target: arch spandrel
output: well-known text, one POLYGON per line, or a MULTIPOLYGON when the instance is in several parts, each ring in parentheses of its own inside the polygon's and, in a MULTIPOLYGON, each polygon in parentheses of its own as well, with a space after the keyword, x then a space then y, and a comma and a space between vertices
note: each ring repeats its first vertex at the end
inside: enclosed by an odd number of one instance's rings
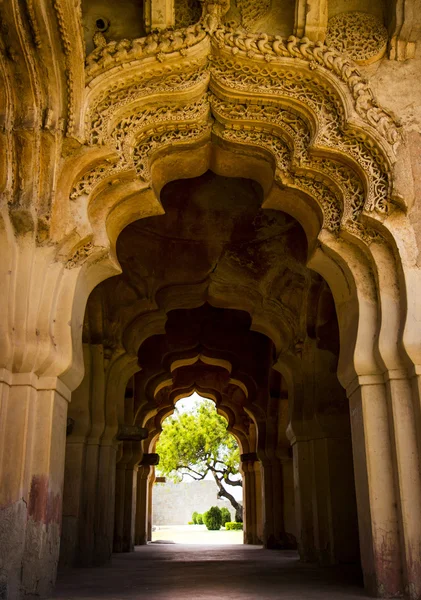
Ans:
MULTIPOLYGON (((286 176, 278 168, 278 185, 300 190, 319 205, 322 198, 330 196, 338 208, 341 226, 333 230, 337 236, 355 209, 352 205, 352 188, 364 205, 355 210, 377 220, 370 193, 385 187, 380 205, 379 226, 369 229, 364 219, 353 218, 346 230, 367 245, 377 240, 386 213, 399 213, 397 202, 403 207, 406 199, 395 193, 396 161, 394 154, 402 144, 400 130, 393 117, 377 105, 369 86, 349 59, 331 48, 303 39, 240 32, 220 25, 220 17, 205 6, 202 21, 180 32, 165 31, 123 44, 101 45, 87 60, 87 84, 82 105, 84 131, 78 136, 88 143, 84 146, 69 138, 64 147, 63 162, 54 209, 52 233, 54 239, 61 241, 57 257, 60 262, 67 261, 68 271, 84 269, 80 290, 93 289, 86 279, 98 281, 119 269, 114 252, 115 241, 121 229, 131 221, 160 210, 153 173, 165 162, 169 147, 174 151, 171 161, 175 164, 192 149, 205 148, 201 170, 210 164, 206 155, 223 135, 248 136, 257 121, 248 115, 244 123, 232 118, 228 128, 215 119, 209 96, 200 100, 203 112, 189 112, 190 119, 177 118, 177 129, 172 121, 148 116, 140 136, 141 149, 136 151, 140 172, 134 166, 126 169, 120 161, 138 149, 139 137, 128 136, 127 147, 102 145, 101 130, 111 139, 108 128, 120 114, 126 118, 132 108, 147 107, 148 99, 155 105, 164 93, 172 104, 184 108, 187 98, 197 98, 198 90, 210 88, 219 103, 229 97, 237 104, 253 106, 253 97, 260 93, 281 107, 308 124, 308 132, 299 133, 296 139, 301 140, 316 163, 311 170, 298 164, 295 172, 286 176), (331 103, 338 118, 338 129, 347 141, 331 140, 332 124, 323 112, 324 122, 315 110, 317 92, 324 106, 331 103), (279 79, 288 72, 307 88, 308 103, 297 99, 297 88, 279 94, 279 79), (381 172, 384 181, 368 181, 366 160, 371 159, 374 171, 381 172), (155 206, 145 211, 141 209, 144 197, 155 206), (263 73, 268 93, 258 90, 263 73), (357 146, 364 156, 359 163, 353 153, 357 146), (255 81, 252 86, 247 80, 247 70, 255 81), (345 185, 355 175, 355 186, 345 185), (162 88, 157 89, 156 82, 162 78, 162 88), (146 179, 139 185, 142 172, 146 179), (98 131, 90 137, 90 129, 98 131), (106 158, 114 163, 100 162, 106 158)), ((265 128, 275 130, 277 147, 265 150, 276 159, 283 141, 291 141, 287 131, 269 119, 259 122, 258 138, 268 137, 265 128)), ((235 154, 241 142, 247 155, 254 156, 259 147, 244 139, 238 140, 229 149, 235 154)), ((230 147, 230 140, 222 140, 226 149, 230 147)))
MULTIPOLYGON (((149 73, 143 91, 138 82, 135 94, 114 103, 106 93, 106 70, 99 79, 100 97, 107 100, 101 110, 101 101, 95 103, 95 78, 91 81, 86 105, 87 133, 90 143, 112 141, 119 159, 111 165, 99 165, 93 170, 86 169, 81 179, 73 185, 72 198, 96 195, 95 188, 112 185, 117 196, 118 180, 122 177, 144 179, 145 185, 156 189, 153 180, 153 160, 178 145, 203 144, 212 130, 214 138, 219 137, 226 143, 242 144, 248 149, 261 146, 274 156, 281 183, 309 192, 325 202, 326 226, 332 230, 339 229, 341 222, 359 236, 371 237, 357 220, 364 205, 387 213, 391 195, 390 178, 393 159, 393 147, 397 144, 399 136, 390 116, 376 108, 371 92, 351 63, 322 46, 291 38, 287 41, 267 39, 261 36, 233 34, 220 28, 211 33, 212 60, 184 74, 175 68, 175 80, 171 83, 172 58, 168 63, 138 57, 139 66, 148 65, 149 73), (168 73, 168 86, 151 92, 155 65, 160 77, 164 63, 168 73), (143 124, 136 135, 132 133, 130 110, 138 114, 145 106, 145 111, 135 118, 143 124), (363 121, 369 110, 379 116, 378 127, 363 121), (205 91, 209 77, 212 93, 209 97, 196 95, 201 88, 205 91), (253 104, 253 95, 267 97, 269 105, 253 104), (225 99, 230 96, 229 119, 220 114, 222 109, 228 110, 225 99), (166 107, 159 100, 164 92, 169 99, 166 107), (242 106, 244 114, 238 119, 234 112, 242 106), (290 89, 282 89, 281 80, 286 80, 290 89), (93 138, 88 134, 91 127, 97 132, 93 138), (286 115, 283 123, 279 123, 281 113, 286 115), (293 123, 303 123, 294 131, 293 123), (309 162, 305 157, 306 152, 313 157, 309 162), (313 69, 307 68, 314 63, 319 66, 313 69), (261 113, 256 119, 256 107, 261 113), (113 122, 117 133, 112 133, 113 122), (89 101, 96 109, 89 108, 89 101)), ((113 67, 109 73, 111 88, 118 88, 119 99, 131 87, 124 88, 125 77, 130 78, 137 67, 135 59, 130 65, 130 74, 116 75, 113 67)))

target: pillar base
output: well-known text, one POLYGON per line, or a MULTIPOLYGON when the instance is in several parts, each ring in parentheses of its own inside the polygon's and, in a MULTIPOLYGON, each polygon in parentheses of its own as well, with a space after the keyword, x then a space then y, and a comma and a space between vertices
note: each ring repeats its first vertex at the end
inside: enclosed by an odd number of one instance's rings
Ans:
POLYGON ((270 535, 267 539, 265 544, 265 548, 273 550, 297 550, 297 542, 295 536, 286 532, 278 536, 270 535))

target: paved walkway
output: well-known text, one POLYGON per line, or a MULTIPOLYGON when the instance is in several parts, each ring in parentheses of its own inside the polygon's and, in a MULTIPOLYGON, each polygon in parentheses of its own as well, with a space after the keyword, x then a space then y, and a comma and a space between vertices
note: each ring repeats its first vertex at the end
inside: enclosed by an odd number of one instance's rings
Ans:
POLYGON ((156 543, 137 548, 134 553, 113 556, 112 566, 92 569, 73 570, 61 575, 58 580, 55 598, 70 600, 138 600, 142 599, 171 600, 359 600, 367 597, 362 591, 354 570, 349 568, 321 568, 300 564, 295 553, 287 551, 281 552, 264 550, 251 546, 205 546, 156 543))
POLYGON ((179 544, 219 545, 232 545, 236 544, 243 545, 243 531, 235 531, 222 529, 215 531, 208 531, 205 525, 188 525, 182 526, 178 525, 176 526, 157 526, 152 535, 152 542, 165 541, 170 541, 179 544))

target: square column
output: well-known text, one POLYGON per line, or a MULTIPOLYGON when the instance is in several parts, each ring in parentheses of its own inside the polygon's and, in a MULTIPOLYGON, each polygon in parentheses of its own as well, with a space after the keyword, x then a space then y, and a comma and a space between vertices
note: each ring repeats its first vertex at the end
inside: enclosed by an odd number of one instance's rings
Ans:
POLYGON ((262 543, 262 541, 258 540, 257 529, 257 498, 256 481, 254 464, 257 460, 257 453, 247 453, 240 456, 241 464, 241 471, 243 475, 244 487, 244 500, 243 504, 244 518, 244 543, 252 545, 262 543))
POLYGON ((32 598, 51 595, 56 576, 60 542, 67 411, 70 394, 68 389, 58 378, 39 378, 32 374, 12 374, 5 370, 0 370, 0 597, 9 599, 32 598))
POLYGON ((348 387, 347 392, 350 404, 351 427, 360 541, 361 560, 366 590, 375 597, 401 597, 404 593, 402 575, 402 560, 400 545, 393 464, 392 448, 389 425, 388 408, 385 386, 381 377, 372 375, 361 377, 348 387))
POLYGON ((135 529, 135 545, 145 545, 148 540, 149 505, 152 501, 151 493, 152 489, 149 484, 150 477, 154 476, 154 468, 159 462, 159 458, 158 454, 151 453, 149 454, 144 454, 138 469, 137 480, 136 512, 135 529))

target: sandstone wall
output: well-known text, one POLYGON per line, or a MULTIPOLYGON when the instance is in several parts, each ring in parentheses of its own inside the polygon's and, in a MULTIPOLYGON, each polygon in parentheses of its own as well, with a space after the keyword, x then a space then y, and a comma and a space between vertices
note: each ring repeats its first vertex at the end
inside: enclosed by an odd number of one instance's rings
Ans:
POLYGON ((214 481, 203 481, 183 482, 175 484, 170 482, 155 484, 153 490, 153 525, 185 525, 190 521, 193 512, 203 513, 212 506, 226 507, 230 512, 232 518, 234 521, 234 510, 228 501, 217 499, 217 488, 214 481))

